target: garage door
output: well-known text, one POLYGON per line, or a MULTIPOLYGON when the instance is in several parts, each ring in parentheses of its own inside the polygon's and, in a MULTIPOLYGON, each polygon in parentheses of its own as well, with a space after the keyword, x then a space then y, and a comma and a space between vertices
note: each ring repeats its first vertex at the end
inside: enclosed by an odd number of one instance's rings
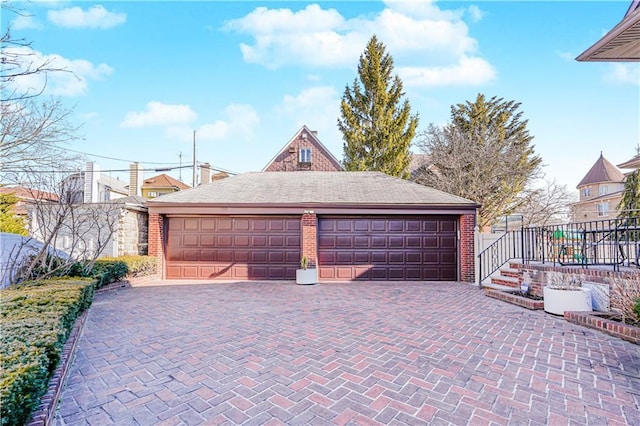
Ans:
POLYGON ((295 217, 241 217, 214 216, 210 217, 171 217, 168 224, 166 278, 197 279, 270 280, 295 279, 295 270, 299 267, 300 251, 300 219, 295 217))
POLYGON ((319 275, 322 280, 457 280, 457 216, 428 217, 320 217, 319 222, 319 260, 319 275))

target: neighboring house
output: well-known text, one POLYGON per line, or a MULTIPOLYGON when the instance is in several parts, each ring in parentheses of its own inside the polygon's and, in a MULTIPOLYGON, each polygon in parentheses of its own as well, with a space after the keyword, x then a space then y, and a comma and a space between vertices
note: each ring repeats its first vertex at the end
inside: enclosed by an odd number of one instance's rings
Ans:
POLYGON ((640 153, 634 157, 627 161, 617 165, 618 168, 623 169, 630 169, 630 173, 631 173, 636 170, 640 169, 640 153))
POLYGON ((430 157, 428 154, 418 154, 412 153, 409 167, 409 171, 410 175, 409 180, 415 181, 424 173, 429 169, 430 165, 429 161, 430 157))
POLYGON ((617 215, 617 207, 622 197, 625 177, 623 173, 607 160, 602 154, 577 186, 579 193, 579 201, 571 205, 572 222, 582 222, 609 219, 614 219, 617 215))
POLYGON ((87 162, 84 171, 73 173, 61 182, 61 192, 68 203, 93 203, 109 201, 128 196, 128 187, 127 183, 106 174, 100 173, 100 167, 94 162, 87 162))
POLYGON ((303 126, 282 148, 269 162, 261 171, 266 172, 297 171, 340 171, 344 170, 340 163, 320 141, 317 136, 317 132, 309 130, 306 126, 303 126))
POLYGON ((147 209, 144 205, 145 200, 138 196, 128 196, 109 201, 96 203, 63 204, 53 203, 49 205, 45 203, 29 207, 29 219, 30 235, 37 240, 46 241, 53 235, 51 244, 55 249, 63 251, 74 257, 92 257, 100 250, 99 257, 130 255, 143 255, 147 253, 148 228, 148 218, 147 209), (56 222, 59 217, 63 217, 60 226, 56 226, 56 222))
POLYGON ((295 172, 247 173, 147 201, 149 209, 149 254, 158 258, 159 271, 164 279, 280 280, 293 278, 303 255, 318 268, 319 281, 382 280, 459 280, 472 282, 474 278, 474 226, 478 205, 474 202, 414 183, 377 172, 295 172))
POLYGON ((596 61, 605 62, 630 61, 640 61, 640 0, 633 0, 621 22, 599 40, 576 58, 579 61, 592 62, 596 61))
POLYGON ((58 195, 51 193, 21 186, 13 186, 9 187, 0 187, 0 194, 10 194, 14 196, 19 200, 13 209, 15 215, 27 218, 27 206, 37 202, 58 202, 58 195))
POLYGON ((161 174, 150 178, 144 179, 141 189, 142 198, 151 199, 164 195, 191 188, 190 186, 166 174, 161 174))

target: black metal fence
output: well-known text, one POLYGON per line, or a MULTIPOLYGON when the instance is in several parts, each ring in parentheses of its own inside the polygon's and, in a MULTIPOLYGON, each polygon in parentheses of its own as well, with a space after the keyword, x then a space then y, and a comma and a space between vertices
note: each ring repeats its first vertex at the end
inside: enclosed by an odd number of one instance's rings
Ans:
POLYGON ((640 267, 640 218, 606 220, 537 227, 524 227, 520 230, 507 232, 478 255, 480 284, 506 263, 511 260, 517 259, 525 263, 535 262, 550 263, 554 265, 587 267, 598 265, 609 265, 616 271, 622 266, 640 267))

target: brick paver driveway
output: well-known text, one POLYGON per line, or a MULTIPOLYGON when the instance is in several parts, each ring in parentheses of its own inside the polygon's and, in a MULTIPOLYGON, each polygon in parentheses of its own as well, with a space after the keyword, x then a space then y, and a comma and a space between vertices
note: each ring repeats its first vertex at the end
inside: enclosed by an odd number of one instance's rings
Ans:
POLYGON ((302 286, 286 283, 238 283, 132 288, 97 296, 88 316, 56 417, 56 424, 141 424, 424 424, 640 424, 640 347, 538 311, 533 312, 486 297, 479 290, 462 283, 357 283, 302 286))

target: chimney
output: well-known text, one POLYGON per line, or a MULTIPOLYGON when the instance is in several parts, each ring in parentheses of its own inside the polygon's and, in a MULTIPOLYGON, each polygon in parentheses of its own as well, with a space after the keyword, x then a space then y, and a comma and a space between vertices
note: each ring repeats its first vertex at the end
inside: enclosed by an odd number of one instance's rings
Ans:
POLYGON ((210 163, 204 163, 200 166, 201 168, 201 180, 200 178, 201 183, 199 184, 206 184, 211 183, 211 167, 210 163))
POLYGON ((318 132, 319 131, 313 130, 315 131, 311 131, 311 132, 313 135, 313 136, 317 138, 318 132))
POLYGON ((98 184, 99 169, 98 165, 93 162, 87 162, 85 167, 84 180, 84 193, 83 202, 86 203, 98 202, 99 195, 98 184))
POLYGON ((141 196, 141 187, 143 183, 143 167, 137 162, 130 164, 129 191, 129 196, 141 196))

